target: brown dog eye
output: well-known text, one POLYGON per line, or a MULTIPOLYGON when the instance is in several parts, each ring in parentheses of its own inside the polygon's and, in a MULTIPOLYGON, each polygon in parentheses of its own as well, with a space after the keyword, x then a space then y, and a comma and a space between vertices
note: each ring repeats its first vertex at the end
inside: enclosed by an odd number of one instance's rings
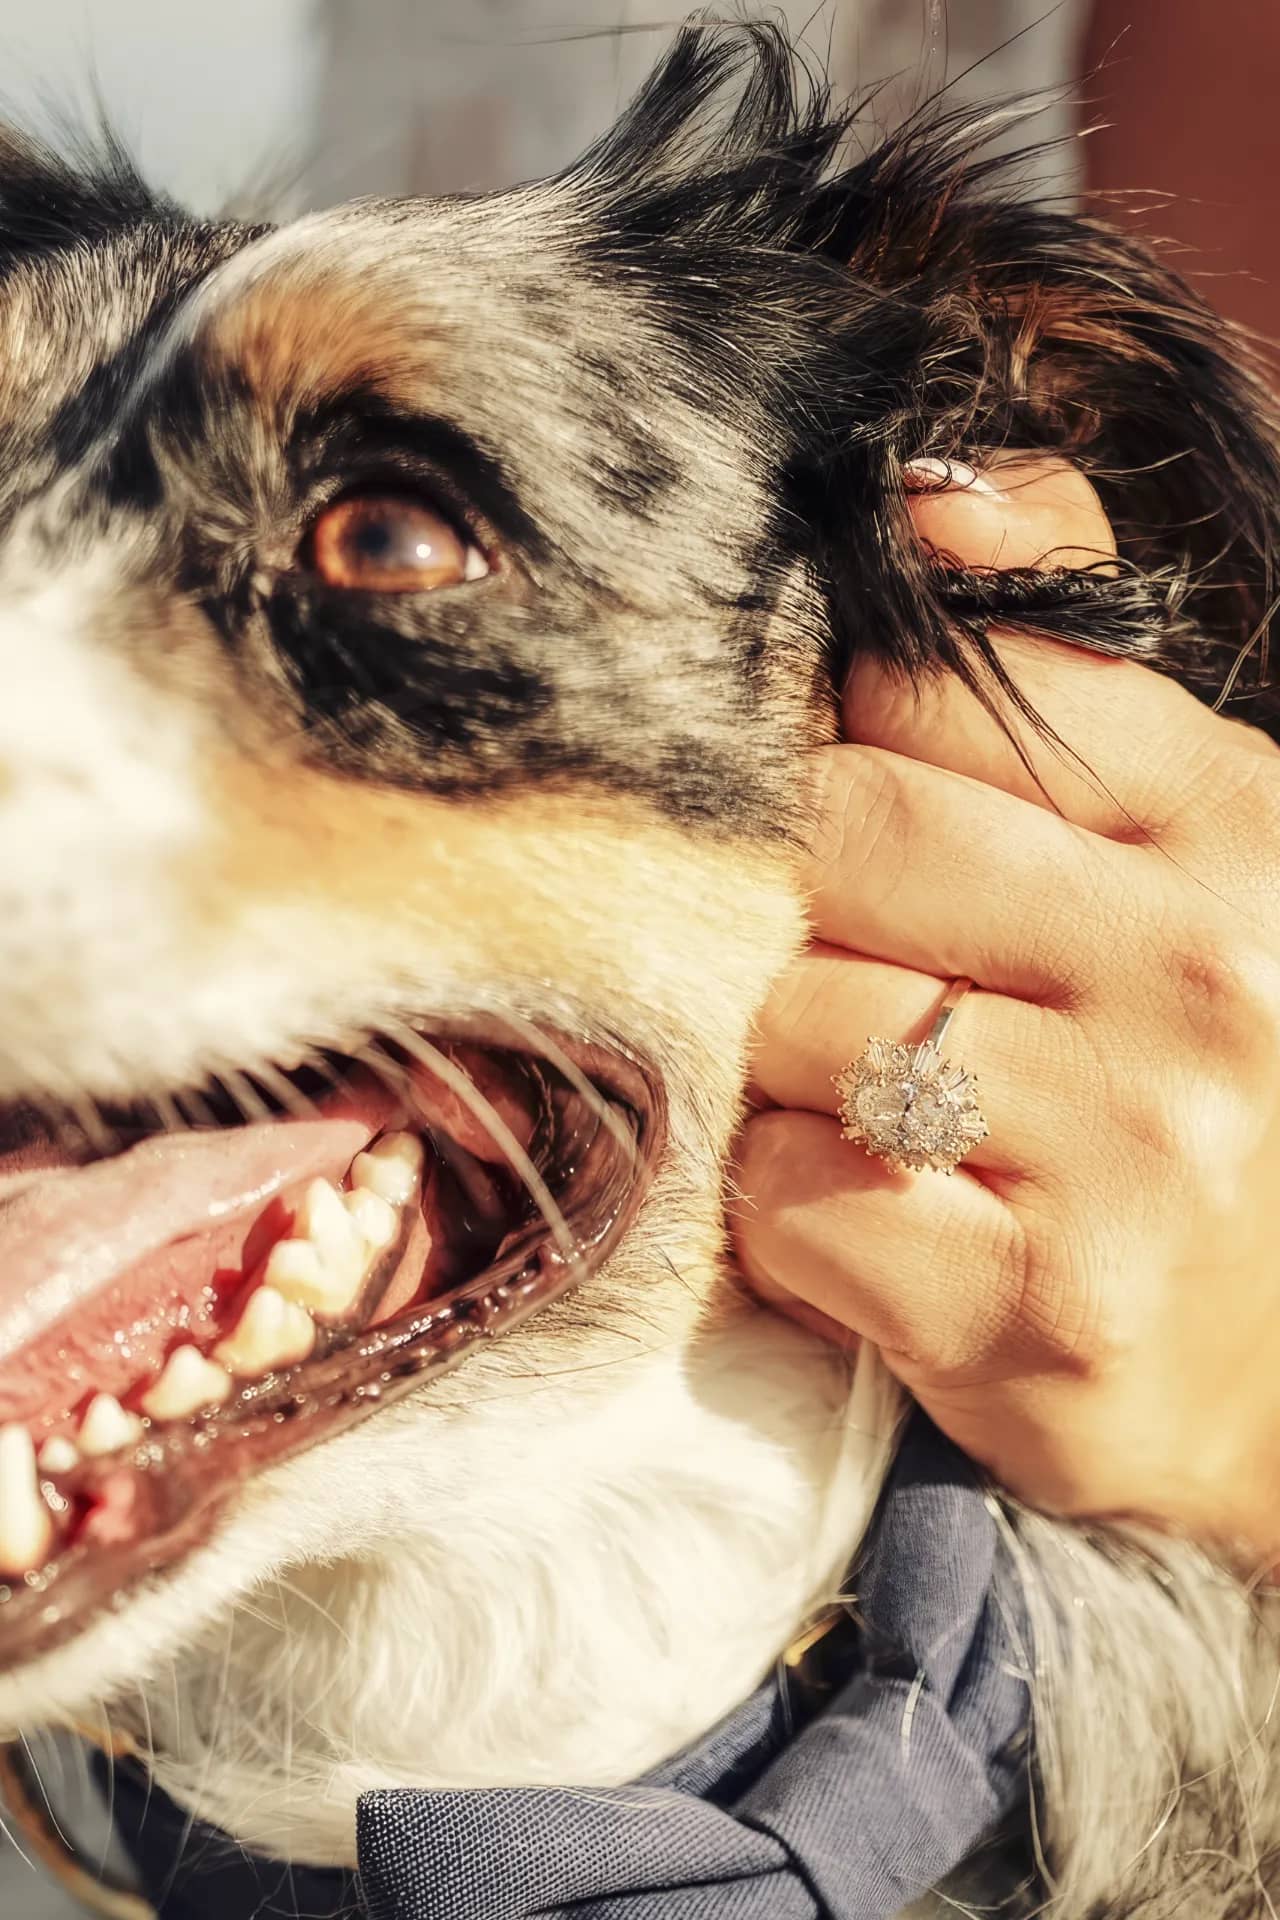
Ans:
POLYGON ((309 535, 310 563, 330 587, 386 593, 424 592, 482 578, 490 571, 483 555, 439 513, 422 502, 403 496, 390 494, 352 497, 337 502, 320 514, 309 535))

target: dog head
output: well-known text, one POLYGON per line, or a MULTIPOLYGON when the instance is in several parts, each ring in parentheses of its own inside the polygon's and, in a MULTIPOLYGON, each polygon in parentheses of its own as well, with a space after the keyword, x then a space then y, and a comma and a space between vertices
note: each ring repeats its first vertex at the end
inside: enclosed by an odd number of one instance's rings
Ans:
POLYGON ((605 141, 562 177, 472 201, 357 204, 273 230, 193 223, 148 195, 120 162, 83 176, 14 141, 0 167, 0 977, 0 1170, 0 1714, 19 1725, 191 1666, 238 1601, 243 1672, 260 1671, 264 1583, 290 1571, 279 1631, 314 1647, 314 1696, 334 1699, 353 1616, 364 1637, 353 1688, 408 1639, 415 1679, 378 1695, 472 1732, 438 1767, 451 1778, 628 1775, 735 1699, 854 1544, 861 1510, 826 1511, 848 1385, 841 1364, 743 1307, 721 1260, 720 1191, 752 1012, 804 930, 794 866, 809 817, 806 753, 833 731, 834 687, 856 646, 911 674, 950 668, 995 698, 1004 683, 986 628, 1012 600, 1042 628, 1212 672, 1264 609, 1280 484, 1252 393, 1190 296, 1102 230, 992 198, 978 124, 935 114, 842 171, 846 125, 771 30, 691 30, 605 141), (1134 571, 1117 579, 977 581, 936 573, 909 538, 900 466, 914 453, 970 454, 1009 442, 1065 449, 1098 477, 1134 571), (609 1612, 601 1669, 638 1647, 632 1719, 581 1683, 587 1616, 609 1612), (539 1726, 558 1687, 580 1701, 581 1745, 511 1749, 512 1700, 539 1726), (653 1678, 661 1645, 681 1704, 653 1678), (607 1579, 588 1557, 614 1541, 607 1579))

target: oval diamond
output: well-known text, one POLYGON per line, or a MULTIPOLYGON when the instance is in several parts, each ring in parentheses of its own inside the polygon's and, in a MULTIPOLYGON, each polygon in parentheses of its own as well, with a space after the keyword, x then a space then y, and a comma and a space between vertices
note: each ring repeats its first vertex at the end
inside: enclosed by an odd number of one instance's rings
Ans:
POLYGON ((855 1097, 854 1106, 858 1121, 871 1133, 882 1134, 894 1132, 902 1121, 909 1098, 900 1086, 873 1084, 861 1088, 855 1097))

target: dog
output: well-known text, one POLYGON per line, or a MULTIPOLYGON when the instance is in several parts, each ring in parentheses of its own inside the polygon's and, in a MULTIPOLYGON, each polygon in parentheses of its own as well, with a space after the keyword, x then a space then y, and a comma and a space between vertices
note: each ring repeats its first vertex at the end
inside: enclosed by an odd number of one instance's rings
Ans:
MULTIPOLYGON (((1280 441, 1242 344, 1141 245, 1088 220, 1020 203, 988 143, 1026 110, 925 108, 899 132, 868 142, 771 25, 691 23, 617 126, 564 175, 475 200, 362 202, 274 227, 195 221, 147 191, 115 148, 74 164, 15 134, 0 155, 0 978, 0 1724, 15 1735, 65 1723, 129 1737, 168 1796, 242 1844, 294 1863, 351 1863, 356 1797, 374 1788, 626 1783, 683 1748, 735 1706, 844 1583, 891 1460, 902 1405, 872 1353, 855 1361, 748 1300, 726 1255, 723 1192, 756 1010, 806 933, 798 858, 812 825, 808 756, 836 731, 836 688, 867 649, 904 678, 955 672, 1001 712, 1021 700, 988 636, 994 620, 1151 661, 1209 693, 1266 622, 1280 530, 1280 441), (1093 476, 1119 534, 1118 571, 985 575, 943 570, 911 537, 903 463, 1013 445, 1059 451, 1093 476)), ((1034 1877, 1005 1911, 1243 1920, 1279 1892, 1274 1627, 1266 1605, 1184 1542, 1070 1526, 998 1503, 1030 1616, 1034 1877)))

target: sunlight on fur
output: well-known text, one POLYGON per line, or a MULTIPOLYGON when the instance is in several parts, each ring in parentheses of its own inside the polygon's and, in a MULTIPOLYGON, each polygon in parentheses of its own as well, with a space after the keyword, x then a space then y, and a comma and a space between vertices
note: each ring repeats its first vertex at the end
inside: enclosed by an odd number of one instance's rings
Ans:
MULTIPOLYGON (((15 138, 0 170, 3 322, 23 344, 0 388, 13 451, 0 478, 0 978, 0 1198, 110 1177, 119 1126, 163 1172, 177 1132, 301 1126, 364 1070, 380 1098, 476 1021, 493 1049, 550 1064, 606 1125, 622 1124, 566 1046, 643 1064, 665 1100, 665 1142, 634 1217, 584 1281, 394 1404, 235 1483, 181 1556, 129 1564, 119 1597, 0 1673, 0 1725, 15 1734, 89 1722, 130 1739, 177 1802, 241 1843, 295 1863, 353 1863, 357 1796, 379 1787, 629 1783, 706 1732, 760 1683, 797 1631, 848 1585, 903 1416, 899 1393, 872 1350, 843 1354, 749 1302, 727 1260, 722 1203, 756 1013, 806 934, 796 855, 811 819, 810 753, 835 730, 833 688, 858 650, 909 680, 945 668, 993 698, 1009 692, 988 629, 1011 608, 1038 631, 1160 663, 1205 687, 1253 628, 1270 593, 1280 502, 1277 438, 1243 353, 1175 279, 1106 229, 1017 203, 983 155, 1014 109, 955 115, 943 101, 879 146, 830 101, 773 28, 691 28, 632 113, 565 176, 473 202, 359 204, 272 231, 196 224, 155 200, 116 155, 87 178, 15 138), (1022 434, 1093 472, 1122 533, 1120 574, 938 580, 909 538, 902 460, 1001 445, 1022 434), (416 490, 469 537, 486 568, 433 593, 339 593, 307 535, 333 500, 416 490)), ((1183 1544, 1077 1530, 992 1497, 1031 1615, 1019 1662, 1033 1722, 1026 1831, 1008 1837, 1014 1883, 978 1858, 917 1914, 1052 1912, 1060 1920, 1257 1920, 1279 1882, 1275 1623, 1266 1607, 1183 1544)), ((521 1145, 521 1231, 569 1234, 562 1202, 521 1145)))

